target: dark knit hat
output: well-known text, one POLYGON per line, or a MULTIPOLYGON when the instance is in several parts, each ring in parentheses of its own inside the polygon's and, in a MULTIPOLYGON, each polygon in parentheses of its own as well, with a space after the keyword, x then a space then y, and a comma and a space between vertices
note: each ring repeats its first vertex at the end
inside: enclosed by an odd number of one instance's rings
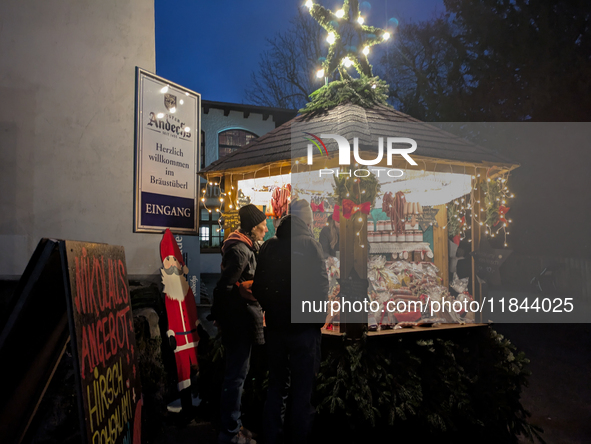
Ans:
POLYGON ((308 201, 304 199, 296 199, 292 200, 289 206, 289 214, 300 218, 308 225, 313 225, 313 214, 312 210, 308 201))
POLYGON ((244 232, 249 233, 256 226, 265 220, 266 220, 265 214, 261 211, 253 204, 249 204, 244 206, 239 209, 240 227, 244 232))

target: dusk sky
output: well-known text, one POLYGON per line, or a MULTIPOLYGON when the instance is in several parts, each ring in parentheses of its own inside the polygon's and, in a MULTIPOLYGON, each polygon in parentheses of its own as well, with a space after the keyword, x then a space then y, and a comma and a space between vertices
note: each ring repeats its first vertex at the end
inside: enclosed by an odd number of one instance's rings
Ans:
MULTIPOLYGON (((257 71, 260 54, 267 48, 266 40, 289 27, 289 20, 296 15, 298 8, 305 8, 303 0, 254 0, 246 1, 228 0, 210 1, 178 0, 173 3, 162 0, 155 0, 156 38, 156 64, 157 74, 201 94, 204 100, 238 103, 244 103, 244 91, 249 86, 251 73, 257 71)), ((384 28, 392 16, 400 21, 417 21, 430 19, 435 15, 444 12, 443 0, 374 0, 369 2, 372 10, 364 16, 367 24, 384 28)), ((338 0, 321 0, 320 4, 334 11, 342 7, 343 2, 338 0)))

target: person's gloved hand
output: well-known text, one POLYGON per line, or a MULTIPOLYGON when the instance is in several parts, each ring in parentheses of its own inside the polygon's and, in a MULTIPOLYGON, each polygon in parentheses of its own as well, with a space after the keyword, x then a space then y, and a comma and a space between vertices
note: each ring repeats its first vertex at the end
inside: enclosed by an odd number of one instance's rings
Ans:
POLYGON ((170 346, 173 351, 177 348, 177 344, 176 339, 174 336, 169 336, 169 342, 170 346))

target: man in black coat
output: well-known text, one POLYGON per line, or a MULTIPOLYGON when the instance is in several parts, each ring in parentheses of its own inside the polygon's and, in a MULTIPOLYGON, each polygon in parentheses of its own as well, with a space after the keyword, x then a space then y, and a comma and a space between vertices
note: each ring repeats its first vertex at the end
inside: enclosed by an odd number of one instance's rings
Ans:
POLYGON ((252 289, 254 296, 264 309, 267 328, 266 342, 269 361, 269 385, 264 413, 265 444, 273 444, 280 441, 283 433, 285 402, 290 383, 292 387, 291 412, 291 441, 298 444, 307 442, 314 410, 310 402, 315 376, 319 368, 321 329, 327 312, 310 313, 303 309, 303 303, 309 301, 313 307, 327 300, 328 279, 321 245, 312 236, 313 215, 309 203, 304 200, 294 200, 290 205, 290 214, 281 220, 275 236, 263 245, 260 252, 252 289))

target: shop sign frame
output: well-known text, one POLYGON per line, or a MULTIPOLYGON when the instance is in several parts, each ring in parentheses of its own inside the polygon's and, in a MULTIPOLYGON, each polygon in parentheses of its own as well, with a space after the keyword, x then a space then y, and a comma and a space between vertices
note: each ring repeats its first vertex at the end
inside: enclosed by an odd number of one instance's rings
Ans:
POLYGON ((201 145, 201 95, 136 66, 135 128, 134 143, 134 232, 143 233, 161 233, 168 227, 174 233, 192 235, 198 235, 199 216, 198 194, 199 180, 198 176, 201 145))

